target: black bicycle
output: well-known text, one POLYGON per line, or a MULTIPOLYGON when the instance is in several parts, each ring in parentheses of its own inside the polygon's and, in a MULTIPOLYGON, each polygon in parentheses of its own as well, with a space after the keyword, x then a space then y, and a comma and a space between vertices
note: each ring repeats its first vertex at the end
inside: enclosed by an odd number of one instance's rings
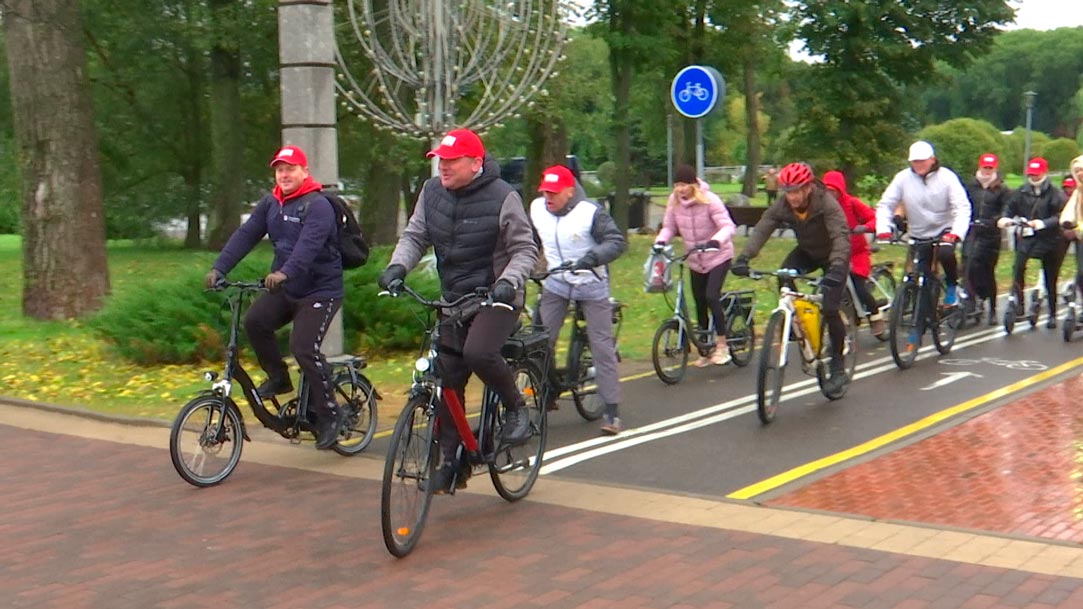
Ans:
MULTIPOLYGON (((297 395, 281 404, 276 397, 265 400, 258 395, 256 387, 239 360, 239 333, 241 310, 251 296, 266 289, 262 282, 231 282, 223 280, 214 289, 227 291, 225 305, 230 309, 230 325, 223 372, 207 371, 203 376, 212 385, 180 409, 173 423, 170 436, 170 453, 172 462, 180 477, 194 486, 205 487, 217 484, 229 476, 239 463, 244 440, 250 440, 240 410, 233 397, 234 383, 238 384, 251 409, 262 425, 295 443, 311 439, 316 420, 309 408, 310 387, 302 373, 297 395)), ((338 439, 331 449, 341 455, 350 456, 363 452, 374 436, 377 423, 377 401, 382 398, 370 381, 361 371, 367 364, 363 357, 347 355, 328 359, 333 368, 333 382, 337 403, 348 413, 338 439)))
MULTIPOLYGON (((588 421, 595 421, 603 414, 605 405, 597 394, 597 387, 593 383, 595 376, 593 356, 590 350, 586 323, 582 307, 578 300, 573 300, 571 316, 572 322, 563 366, 551 366, 549 377, 553 386, 550 398, 552 405, 546 405, 553 410, 559 396, 570 394, 577 411, 582 418, 588 421)), ((610 297, 612 330, 618 361, 620 361, 619 346, 620 331, 623 323, 623 304, 610 297)), ((544 280, 552 275, 561 273, 588 272, 598 274, 593 270, 573 271, 574 262, 570 262, 530 278, 540 289, 544 280)), ((542 327, 539 308, 536 304, 529 318, 536 327, 542 327)), ((554 352, 550 358, 555 364, 557 357, 554 352)))
POLYGON ((513 445, 504 444, 499 438, 505 415, 499 397, 486 386, 483 393, 478 425, 474 430, 467 418, 463 396, 444 387, 436 365, 440 347, 440 329, 443 324, 460 322, 472 306, 508 306, 493 302, 484 290, 465 295, 451 302, 427 299, 403 283, 380 295, 397 296, 402 293, 408 294, 426 310, 424 352, 415 364, 414 378, 407 402, 396 422, 386 458, 381 491, 381 524, 385 546, 395 557, 404 557, 413 550, 421 536, 435 489, 429 483, 436 470, 440 457, 436 413, 437 404, 442 399, 451 414, 461 439, 456 454, 456 477, 451 481, 450 494, 471 475, 475 466, 487 467, 494 486, 500 496, 510 502, 522 499, 530 492, 541 468, 547 434, 546 397, 546 376, 549 363, 548 335, 532 328, 516 333, 505 343, 502 352, 512 369, 516 385, 526 402, 532 435, 526 442, 513 445))
MULTIPOLYGON (((677 265, 675 299, 671 304, 667 292, 666 301, 673 309, 672 316, 663 321, 656 331, 652 343, 652 362, 656 373, 660 380, 671 385, 680 382, 686 373, 689 355, 693 345, 704 358, 715 349, 716 321, 711 315, 707 329, 699 329, 689 316, 684 287, 684 268, 688 257, 693 253, 714 251, 718 249, 699 246, 690 249, 685 255, 670 258, 669 263, 677 265)), ((755 343, 755 333, 753 317, 755 306, 755 294, 753 290, 724 291, 721 296, 723 313, 726 325, 723 332, 732 361, 736 366, 743 367, 750 363, 755 343)))
POLYGON ((942 235, 933 238, 895 237, 892 241, 903 241, 909 245, 906 272, 896 294, 889 325, 890 349, 894 361, 900 369, 909 369, 916 360, 922 339, 926 331, 931 331, 935 347, 940 354, 948 354, 954 343, 962 315, 958 304, 941 304, 941 294, 944 287, 939 271, 938 249, 950 245, 942 240, 942 235), (925 264, 921 264, 920 257, 924 251, 931 259, 925 264))

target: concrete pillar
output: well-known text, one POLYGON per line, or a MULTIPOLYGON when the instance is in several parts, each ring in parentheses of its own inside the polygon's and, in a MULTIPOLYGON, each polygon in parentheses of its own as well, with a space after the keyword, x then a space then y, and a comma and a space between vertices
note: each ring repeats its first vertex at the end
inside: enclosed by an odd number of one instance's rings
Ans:
MULTIPOLYGON (((280 0, 278 9, 280 62, 282 143, 300 146, 306 152, 312 176, 327 188, 337 188, 339 183, 334 79, 335 75, 333 5, 331 0, 280 0)), ((324 339, 323 350, 326 355, 337 355, 343 352, 342 315, 338 313, 324 339)))

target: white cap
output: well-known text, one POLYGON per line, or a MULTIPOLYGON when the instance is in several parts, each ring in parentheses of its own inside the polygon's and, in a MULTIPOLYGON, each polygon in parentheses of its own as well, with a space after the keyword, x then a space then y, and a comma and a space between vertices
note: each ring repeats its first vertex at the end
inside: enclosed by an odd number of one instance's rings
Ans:
POLYGON ((934 150, 931 144, 925 141, 917 141, 912 144, 909 149, 908 161, 922 161, 927 160, 935 156, 934 150))

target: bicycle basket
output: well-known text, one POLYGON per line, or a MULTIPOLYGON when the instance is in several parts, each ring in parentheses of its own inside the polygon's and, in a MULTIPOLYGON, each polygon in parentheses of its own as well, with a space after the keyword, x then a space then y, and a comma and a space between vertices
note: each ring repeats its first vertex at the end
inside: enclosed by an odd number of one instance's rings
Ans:
POLYGON ((644 266, 644 292, 649 293, 666 293, 672 288, 672 273, 671 264, 672 250, 671 246, 667 246, 662 252, 650 254, 644 266))
POLYGON ((548 349, 548 334, 542 326, 525 326, 507 339, 501 349, 501 354, 505 359, 514 360, 526 359, 538 354, 543 353, 548 349))

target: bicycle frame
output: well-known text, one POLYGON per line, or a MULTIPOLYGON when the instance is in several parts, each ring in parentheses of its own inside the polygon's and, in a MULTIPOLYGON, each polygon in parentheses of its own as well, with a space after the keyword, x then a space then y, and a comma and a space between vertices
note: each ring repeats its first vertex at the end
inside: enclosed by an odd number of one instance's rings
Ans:
MULTIPOLYGON (((689 339, 701 353, 709 350, 714 347, 717 332, 716 321, 713 315, 708 315, 709 319, 707 328, 702 329, 702 337, 689 329, 694 326, 688 314, 685 292, 684 280, 686 261, 693 251, 670 259, 671 263, 677 265, 678 270, 676 280, 676 293, 674 298, 672 319, 676 320, 680 327, 680 339, 683 345, 684 340, 689 339)), ((668 305, 670 300, 667 293, 665 297, 668 305)), ((727 308, 726 313, 731 313, 727 308)))

